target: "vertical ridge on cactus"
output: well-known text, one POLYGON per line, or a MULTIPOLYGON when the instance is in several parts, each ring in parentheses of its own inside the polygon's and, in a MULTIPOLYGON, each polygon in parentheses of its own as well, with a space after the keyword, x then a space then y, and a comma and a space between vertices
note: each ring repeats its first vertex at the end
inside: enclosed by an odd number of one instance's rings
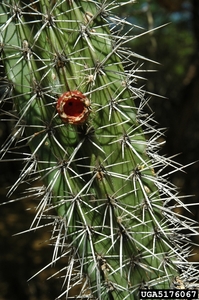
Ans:
POLYGON ((181 216, 174 210, 175 206, 185 206, 177 194, 176 188, 160 173, 164 168, 171 165, 177 170, 182 168, 169 159, 160 156, 157 152, 159 147, 157 141, 162 133, 151 125, 152 117, 142 113, 147 101, 144 90, 136 86, 138 75, 134 59, 142 57, 125 48, 128 40, 136 38, 128 33, 121 34, 123 26, 131 24, 111 14, 112 8, 135 2, 130 0, 125 3, 98 1, 53 1, 37 0, 30 3, 26 1, 9 1, 3 0, 0 7, 1 23, 0 27, 1 59, 6 71, 3 81, 8 83, 10 93, 6 91, 2 99, 2 103, 13 100, 14 110, 11 114, 16 121, 15 131, 2 146, 0 154, 3 162, 6 153, 16 154, 19 147, 29 146, 30 154, 18 152, 24 165, 19 178, 8 193, 10 197, 21 183, 41 179, 44 187, 36 189, 32 187, 32 193, 41 199, 31 228, 39 228, 41 218, 52 219, 52 238, 55 248, 51 264, 55 263, 60 257, 68 256, 68 264, 65 268, 64 290, 57 299, 63 296, 69 300, 71 290, 76 286, 82 284, 76 299, 138 299, 139 288, 169 289, 174 287, 178 278, 185 288, 197 288, 198 270, 188 261, 189 253, 190 236, 197 233, 197 225, 191 219, 181 216), (184 230, 189 230, 183 247, 184 230), (137 108, 134 101, 139 99, 140 103, 137 108), (175 205, 169 208, 169 204, 174 201, 175 205), (155 174, 157 167, 159 171, 155 174))

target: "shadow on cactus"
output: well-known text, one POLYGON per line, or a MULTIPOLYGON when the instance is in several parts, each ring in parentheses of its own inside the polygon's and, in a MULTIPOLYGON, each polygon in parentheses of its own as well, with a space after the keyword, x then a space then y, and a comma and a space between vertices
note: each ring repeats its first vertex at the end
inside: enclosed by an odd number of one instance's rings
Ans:
POLYGON ((152 116, 144 114, 143 109, 149 100, 145 97, 146 92, 136 85, 139 72, 135 62, 139 56, 126 47, 128 41, 138 38, 129 32, 122 34, 123 26, 132 26, 128 22, 112 15, 112 9, 128 3, 100 1, 51 1, 38 0, 32 1, 2 1, 0 7, 1 25, 0 29, 1 49, 1 61, 5 68, 5 74, 1 81, 3 85, 1 103, 13 101, 13 111, 7 113, 15 123, 14 133, 3 143, 0 154, 3 162, 8 154, 18 155, 24 165, 19 178, 7 195, 11 196, 21 183, 26 182, 32 183, 39 178, 44 184, 36 189, 33 185, 29 192, 40 199, 30 230, 36 230, 42 217, 52 223, 52 235, 51 240, 54 244, 54 252, 51 264, 56 262, 59 258, 67 256, 68 262, 61 274, 64 275, 64 287, 57 299, 64 297, 70 300, 70 292, 76 286, 80 286, 75 299, 138 299, 140 288, 158 289, 183 288, 197 288, 199 272, 188 260, 190 249, 190 236, 197 234, 197 225, 191 219, 178 215, 174 208, 184 206, 175 188, 161 172, 168 166, 173 166, 174 171, 181 170, 181 167, 168 158, 162 157, 158 154, 159 145, 158 140, 162 133, 153 126, 152 116), (31 151, 27 153, 20 153, 20 147, 28 146, 31 151), (188 235, 181 234, 186 230, 188 235))

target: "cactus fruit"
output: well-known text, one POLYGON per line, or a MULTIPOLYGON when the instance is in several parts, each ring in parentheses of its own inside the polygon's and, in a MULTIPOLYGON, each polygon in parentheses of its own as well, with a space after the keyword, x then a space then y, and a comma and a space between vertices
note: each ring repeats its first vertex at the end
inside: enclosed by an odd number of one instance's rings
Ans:
POLYGON ((8 192, 11 196, 20 183, 27 182, 31 184, 38 179, 42 180, 43 186, 33 187, 28 191, 40 199, 32 228, 38 228, 41 218, 52 219, 52 239, 55 248, 52 261, 56 262, 60 257, 67 256, 68 262, 65 268, 64 290, 58 297, 70 298, 70 292, 76 285, 81 286, 76 295, 76 299, 138 299, 139 288, 160 289, 179 288, 179 283, 185 288, 197 288, 198 271, 188 260, 189 254, 190 236, 197 233, 196 225, 193 220, 179 215, 175 208, 185 206, 178 195, 175 187, 161 173, 168 166, 174 166, 174 171, 182 169, 169 158, 162 157, 158 154, 160 131, 152 126, 152 116, 144 114, 143 109, 148 101, 142 88, 136 86, 138 76, 135 61, 139 56, 126 47, 127 42, 137 37, 130 34, 131 30, 123 32, 123 27, 132 26, 126 21, 112 15, 112 9, 128 3, 88 0, 48 1, 44 0, 28 1, 2 0, 0 8, 1 22, 0 26, 1 60, 6 72, 1 78, 2 92, 1 103, 13 101, 13 111, 8 113, 15 122, 14 132, 3 144, 0 152, 2 161, 7 153, 17 154, 23 163, 23 168, 17 181, 8 192), (30 148, 29 154, 19 150, 26 146, 30 148))

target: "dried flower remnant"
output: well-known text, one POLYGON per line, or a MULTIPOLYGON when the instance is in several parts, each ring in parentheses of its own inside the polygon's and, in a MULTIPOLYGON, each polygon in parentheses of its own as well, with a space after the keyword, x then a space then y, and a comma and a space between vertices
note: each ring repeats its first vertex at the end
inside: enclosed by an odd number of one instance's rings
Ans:
POLYGON ((83 124, 87 119, 90 113, 90 102, 88 98, 79 91, 75 90, 77 91, 69 91, 62 94, 59 98, 56 105, 57 111, 63 122, 72 124, 77 125, 83 124))

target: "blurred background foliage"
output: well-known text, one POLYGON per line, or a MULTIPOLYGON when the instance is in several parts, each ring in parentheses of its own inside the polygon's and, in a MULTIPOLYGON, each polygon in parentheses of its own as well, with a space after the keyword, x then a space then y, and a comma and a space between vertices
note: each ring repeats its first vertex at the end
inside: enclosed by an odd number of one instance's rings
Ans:
MULTIPOLYGON (((156 64, 146 60, 140 69, 145 70, 157 70, 157 72, 140 72, 139 75, 149 80, 140 81, 149 92, 147 97, 151 97, 149 110, 154 111, 154 117, 160 128, 165 128, 164 145, 161 150, 162 155, 172 156, 179 153, 175 160, 184 165, 189 165, 184 171, 171 174, 170 179, 180 188, 181 194, 192 195, 184 201, 199 203, 199 151, 199 26, 199 0, 147 0, 140 0, 128 7, 123 6, 115 10, 119 15, 126 18, 130 22, 142 28, 133 28, 132 34, 138 34, 167 23, 167 25, 131 41, 128 45, 134 52, 160 63, 156 64), (162 96, 151 96, 150 93, 162 96)), ((19 300, 23 299, 32 300, 52 300, 58 295, 61 286, 59 281, 46 282, 46 278, 65 263, 60 261, 60 266, 50 268, 47 272, 42 273, 29 282, 26 280, 51 261, 52 249, 47 245, 50 234, 50 228, 44 228, 38 231, 12 237, 16 233, 28 229, 34 216, 34 208, 36 204, 34 199, 25 199, 27 200, 0 206, 0 300, 19 300)), ((6 197, 7 187, 15 182, 21 167, 20 163, 0 163, 0 202, 8 201, 6 197)), ((0 122, 0 145, 5 140, 11 130, 8 122, 0 122)), ((192 209, 192 219, 199 220, 199 209, 195 205, 192 209)), ((14 196, 19 197, 25 187, 21 187, 19 193, 14 196)), ((199 261, 199 255, 194 255, 193 260, 199 261)), ((138 66, 142 64, 142 60, 138 61, 138 66)), ((199 242, 196 236, 193 242, 199 242)), ((10 108, 4 106, 5 110, 10 108)))

